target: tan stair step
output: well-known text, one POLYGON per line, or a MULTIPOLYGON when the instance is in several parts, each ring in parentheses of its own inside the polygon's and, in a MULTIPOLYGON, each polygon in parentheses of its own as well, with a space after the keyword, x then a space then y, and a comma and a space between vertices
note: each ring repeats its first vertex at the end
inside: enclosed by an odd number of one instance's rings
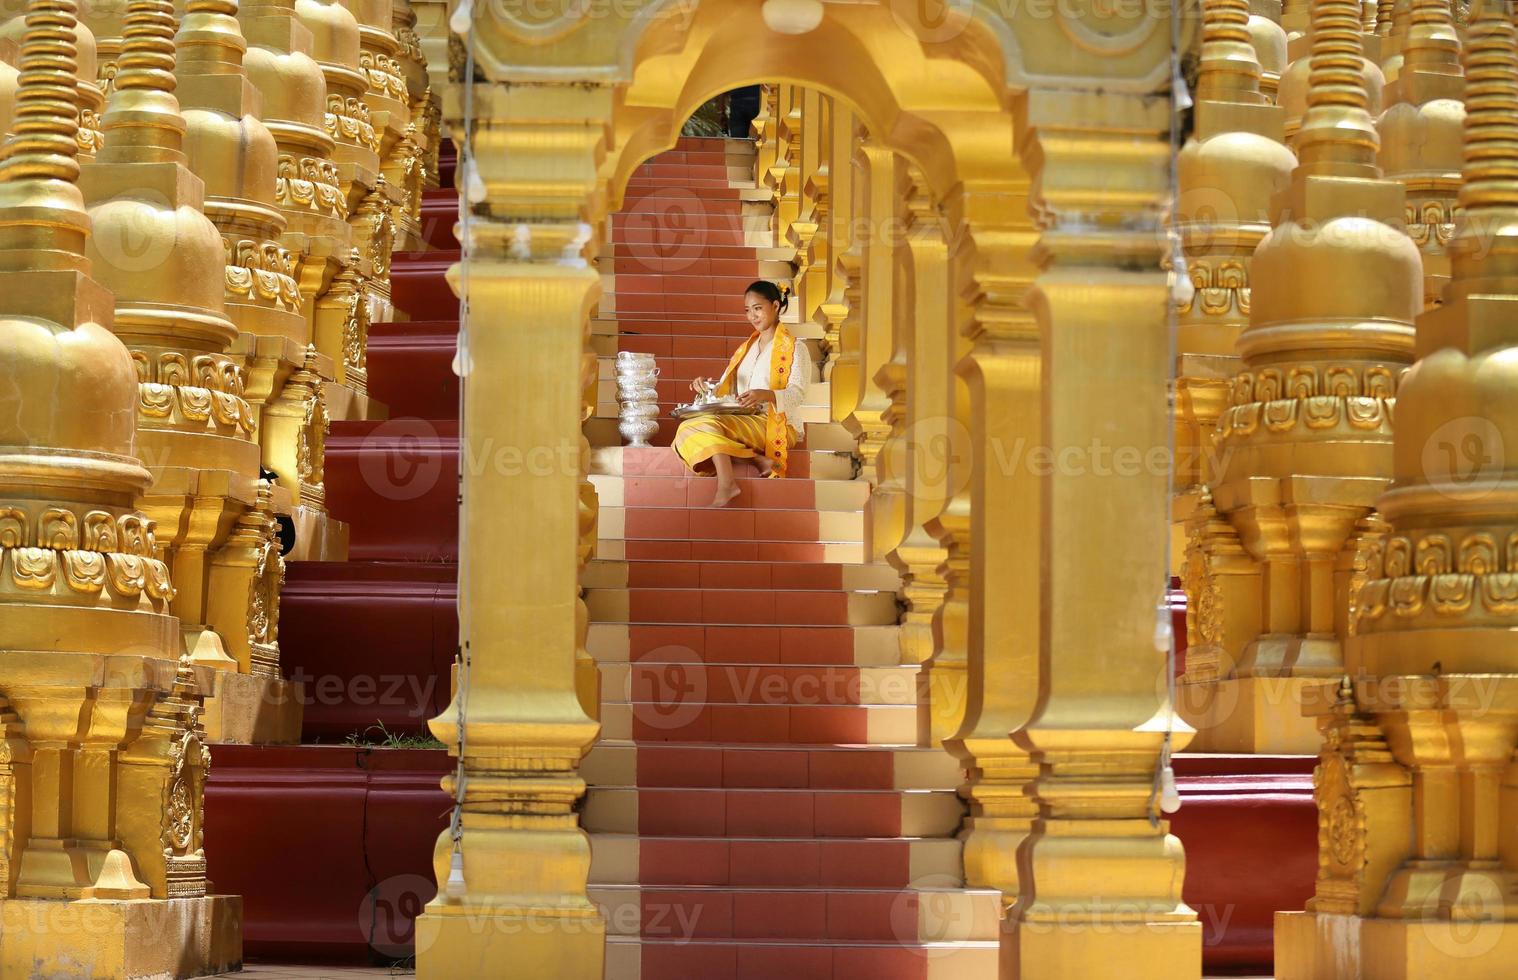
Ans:
POLYGON ((900 789, 953 791, 964 781, 960 763, 942 748, 915 746, 802 746, 707 743, 701 744, 639 743, 602 737, 585 756, 579 772, 589 784, 597 786, 688 788, 692 787, 774 789, 900 789))
POLYGON ((708 664, 675 658, 667 661, 647 659, 633 663, 600 663, 602 704, 630 705, 636 712, 649 706, 664 707, 689 701, 743 705, 759 704, 865 706, 916 706, 919 667, 913 666, 885 667, 857 667, 845 665, 790 665, 708 664))
POLYGON ((851 564, 739 562, 633 562, 596 557, 588 564, 579 579, 583 588, 763 588, 784 591, 799 589, 834 588, 850 591, 875 591, 896 592, 902 583, 896 570, 884 564, 851 564))
POLYGON ((665 589, 587 588, 584 597, 591 620, 600 623, 659 623, 800 626, 846 626, 895 625, 899 620, 899 612, 895 592, 848 592, 841 590, 705 589, 665 589))
POLYGON ((900 626, 771 626, 635 624, 590 622, 587 633, 587 650, 599 662, 630 662, 659 654, 669 659, 668 650, 686 651, 692 661, 821 665, 896 666, 901 664, 900 626))
POLYGON ((619 560, 759 561, 790 562, 821 562, 845 564, 861 564, 866 558, 863 542, 790 542, 682 541, 651 539, 604 538, 597 541, 595 556, 619 560))
POLYGON ((720 542, 786 542, 859 544, 863 542, 865 530, 864 513, 859 511, 777 511, 725 508, 634 508, 603 506, 599 508, 597 533, 600 540, 682 540, 720 542))
POLYGON ((785 840, 720 837, 643 837, 619 834, 600 834, 593 836, 590 883, 656 886, 671 884, 744 887, 755 886, 861 888, 901 888, 931 880, 938 887, 962 886, 962 843, 956 838, 866 838, 857 840, 800 838, 785 840))
MULTIPOLYGON (((631 704, 604 701, 600 720, 602 735, 607 738, 681 742, 713 739, 741 744, 786 744, 797 746, 856 744, 887 746, 909 744, 917 737, 919 712, 916 705, 743 704, 713 704, 689 700, 699 691, 688 695, 676 695, 667 700, 631 704)), ((689 683, 690 670, 680 666, 680 674, 689 683)))
POLYGON ((900 943, 990 941, 998 938, 1001 894, 988 889, 950 888, 859 889, 712 888, 601 884, 586 889, 591 901, 604 910, 610 935, 692 939, 808 940, 818 942, 879 941, 900 943))
POLYGON ((953 790, 833 790, 591 787, 587 790, 582 815, 582 825, 588 833, 639 834, 645 836, 737 836, 770 838, 951 837, 960 830, 965 806, 953 790))
POLYGON ((692 941, 608 935, 606 942, 605 980, 727 980, 737 978, 814 980, 823 977, 845 980, 910 978, 914 980, 996 980, 999 968, 999 943, 992 941, 908 944, 848 943, 808 943, 777 941, 692 941))

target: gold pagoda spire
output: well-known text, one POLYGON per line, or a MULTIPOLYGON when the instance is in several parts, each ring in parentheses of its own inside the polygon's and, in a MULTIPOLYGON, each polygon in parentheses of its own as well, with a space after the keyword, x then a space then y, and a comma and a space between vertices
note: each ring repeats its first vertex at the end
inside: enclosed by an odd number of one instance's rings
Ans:
POLYGON ((1248 0, 1213 0, 1203 4, 1203 31, 1197 95, 1199 100, 1263 105, 1266 101, 1260 90, 1261 66, 1250 36, 1248 0))
POLYGON ((1486 239, 1494 235, 1505 244, 1518 239, 1518 228, 1509 223, 1518 211, 1518 55, 1515 51, 1515 27, 1506 15, 1506 3, 1487 2, 1474 17, 1466 55, 1466 117, 1464 127, 1464 182, 1457 198, 1464 214, 1457 224, 1456 239, 1465 246, 1456 253, 1462 258, 1459 279, 1479 278, 1478 268, 1489 258, 1507 250, 1495 248, 1485 252, 1470 247, 1477 233, 1486 239))
POLYGON ((1388 107, 1378 122, 1382 143, 1379 161, 1385 175, 1401 180, 1407 192, 1408 233, 1424 255, 1425 307, 1436 306, 1450 275, 1446 246, 1452 233, 1457 194, 1460 184, 1464 81, 1459 58, 1460 42, 1449 0, 1417 0, 1410 9, 1398 75, 1386 88, 1388 107))
POLYGON ((1303 174, 1375 178, 1381 175, 1376 163, 1379 141, 1370 111, 1371 101, 1362 68, 1361 9, 1357 0, 1315 0, 1311 10, 1312 44, 1306 111, 1295 143, 1303 174))
POLYGON ((76 0, 33 0, 25 16, 25 30, 20 47, 18 85, 11 138, 0 149, 0 271, 58 269, 87 270, 83 247, 91 225, 77 183, 79 175, 77 61, 74 28, 77 18, 76 0))
POLYGON ((105 143, 97 158, 102 163, 184 162, 183 141, 186 126, 174 93, 176 87, 174 39, 176 24, 172 0, 128 0, 122 43, 112 94, 101 122, 105 143))
POLYGON ((1518 643, 1512 585, 1518 566, 1511 544, 1518 532, 1512 504, 1518 489, 1502 449, 1518 440, 1518 416, 1510 393, 1518 386, 1518 340, 1511 309, 1518 296, 1513 222, 1518 215, 1518 44, 1508 3, 1487 0, 1474 9, 1465 52, 1467 114, 1463 132, 1465 185, 1457 197, 1463 209, 1451 247, 1454 262, 1443 305, 1418 317, 1420 358, 1398 393, 1393 481, 1377 502, 1390 534, 1366 556, 1364 584, 1352 602, 1354 632, 1345 649, 1354 698, 1341 720, 1328 720, 1314 794, 1322 823, 1353 812, 1344 830, 1322 838, 1316 893, 1307 912, 1277 915, 1277 975, 1290 980, 1436 974, 1440 968, 1469 977, 1504 977, 1512 971, 1518 862, 1504 841, 1511 822, 1502 780, 1518 742, 1518 643), (1370 736, 1379 761, 1361 749, 1370 736))

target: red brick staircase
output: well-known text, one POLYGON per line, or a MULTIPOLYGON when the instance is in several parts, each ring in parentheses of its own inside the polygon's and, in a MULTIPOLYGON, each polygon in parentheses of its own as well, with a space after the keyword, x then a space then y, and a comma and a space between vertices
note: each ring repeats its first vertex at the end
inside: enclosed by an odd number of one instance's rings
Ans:
MULTIPOLYGON (((887 566, 860 564, 867 484, 853 480, 852 439, 829 421, 827 385, 815 379, 805 411, 806 433, 786 480, 762 480, 740 464, 740 496, 726 508, 710 508, 714 479, 690 477, 670 449, 618 447, 610 358, 617 349, 647 352, 658 357, 663 423, 654 443, 666 448, 675 426, 667 410, 688 399, 690 378, 718 375, 749 328, 742 318, 743 289, 758 276, 789 277, 780 251, 765 247, 768 207, 754 186, 752 147, 735 141, 688 139, 638 169, 611 228, 609 290, 598 323, 605 362, 600 420, 591 427, 594 479, 601 500, 600 545, 583 581, 592 624, 588 644, 602 671, 602 739, 586 759, 584 824, 593 840, 592 893, 608 915, 607 978, 903 978, 995 976, 997 895, 963 888, 960 870, 958 772, 946 753, 916 748, 916 668, 898 665, 896 574, 887 566)), ((820 335, 810 324, 792 324, 803 340, 820 335)))

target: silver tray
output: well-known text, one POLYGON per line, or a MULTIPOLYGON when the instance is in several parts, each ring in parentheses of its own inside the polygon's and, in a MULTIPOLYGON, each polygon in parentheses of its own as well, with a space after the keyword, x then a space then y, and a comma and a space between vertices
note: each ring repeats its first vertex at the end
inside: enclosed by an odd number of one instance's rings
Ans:
POLYGON ((671 410, 672 417, 681 420, 702 416, 719 415, 756 415, 763 414, 764 406, 747 407, 734 402, 717 402, 704 405, 680 405, 671 410))

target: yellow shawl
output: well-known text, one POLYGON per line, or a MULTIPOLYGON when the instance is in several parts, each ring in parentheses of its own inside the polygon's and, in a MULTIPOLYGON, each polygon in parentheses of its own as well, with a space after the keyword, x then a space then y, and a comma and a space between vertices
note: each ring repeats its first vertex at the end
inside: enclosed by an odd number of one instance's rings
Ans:
MULTIPOLYGON (((788 422, 785 414, 779 410, 777 402, 766 406, 766 438, 765 455, 772 460, 773 466, 770 477, 785 477, 787 465, 788 422)), ((779 393, 787 387, 794 360, 795 337, 783 326, 777 324, 770 353, 769 390, 779 393)), ((737 369, 759 336, 756 331, 739 347, 731 359, 716 390, 718 397, 734 394, 737 369)))

